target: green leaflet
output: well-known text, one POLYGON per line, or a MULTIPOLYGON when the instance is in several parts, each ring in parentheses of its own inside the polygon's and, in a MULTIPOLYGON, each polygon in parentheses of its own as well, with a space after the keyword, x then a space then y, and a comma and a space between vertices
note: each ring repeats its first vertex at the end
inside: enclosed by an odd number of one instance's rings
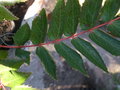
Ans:
POLYGON ((26 43, 29 39, 30 35, 30 29, 28 25, 29 24, 23 24, 25 25, 21 26, 19 30, 18 30, 13 38, 16 45, 22 45, 26 43))
POLYGON ((0 60, 0 73, 11 70, 15 70, 19 69, 19 67, 26 61, 22 60, 17 60, 11 59, 13 60, 9 60, 5 59, 7 60, 0 60))
POLYGON ((7 72, 0 73, 0 77, 3 85, 7 86, 8 87, 12 87, 10 88, 23 84, 25 81, 30 75, 31 74, 21 72, 13 71, 5 71, 7 72))
POLYGON ((84 4, 83 4, 81 13, 80 14, 80 25, 82 30, 90 29, 91 27, 95 26, 95 25, 98 20, 99 12, 101 8, 102 4, 102 0, 85 0, 84 4))
POLYGON ((0 50, 0 60, 3 59, 7 58, 8 54, 8 51, 6 50, 0 50))
POLYGON ((15 16, 9 11, 8 12, 8 8, 7 10, 4 6, 0 5, 0 21, 5 20, 15 20, 19 19, 15 16))
POLYGON ((77 39, 74 39, 71 41, 75 48, 82 54, 87 58, 89 59, 87 60, 89 60, 94 64, 106 72, 108 72, 106 66, 103 61, 101 57, 94 47, 88 42, 79 38, 75 38, 77 39))
POLYGON ((120 0, 106 0, 105 4, 102 9, 101 14, 101 20, 105 22, 110 20, 114 18, 120 8, 120 0))
POLYGON ((39 16, 38 16, 33 20, 32 24, 31 37, 30 38, 34 45, 35 44, 43 43, 45 39, 47 30, 47 21, 45 9, 41 9, 43 10, 41 11, 39 16))
POLYGON ((58 78, 56 76, 56 66, 52 58, 48 52, 44 47, 38 47, 36 51, 36 53, 39 57, 46 70, 50 76, 54 79, 58 78))
POLYGON ((31 74, 26 73, 18 72, 14 70, 18 70, 21 65, 26 61, 22 60, 16 60, 12 59, 14 60, 0 60, 0 78, 2 82, 2 84, 8 87, 13 87, 19 85, 20 85, 25 82, 25 81, 29 76, 31 74))
POLYGON ((64 0, 58 0, 58 1, 55 8, 52 13, 52 20, 51 20, 49 28, 48 33, 49 38, 53 40, 61 38, 62 35, 64 30, 63 31, 64 27, 64 17, 65 19, 64 14, 65 10, 64 12, 65 8, 65 5, 64 0))
POLYGON ((108 32, 109 30, 111 34, 115 36, 120 37, 120 20, 116 21, 112 22, 114 23, 108 25, 107 30, 108 28, 108 32))
POLYGON ((103 48, 107 51, 116 56, 119 56, 120 54, 120 41, 117 40, 112 37, 104 32, 100 31, 95 31, 89 35, 90 39, 92 40, 97 44, 103 48))
POLYGON ((84 66, 83 61, 81 57, 77 52, 70 48, 66 45, 63 43, 59 43, 61 44, 55 44, 55 48, 58 53, 65 58, 66 62, 73 68, 80 71, 81 72, 85 75, 87 75, 87 73, 84 66))
POLYGON ((26 51, 22 49, 16 49, 15 54, 16 56, 23 60, 25 61, 23 62, 27 62, 25 63, 30 64, 30 52, 26 51))
POLYGON ((65 20, 64 33, 65 35, 70 36, 74 34, 76 32, 78 24, 78 20, 80 15, 80 8, 79 1, 77 0, 68 0, 66 4, 65 11, 65 20))

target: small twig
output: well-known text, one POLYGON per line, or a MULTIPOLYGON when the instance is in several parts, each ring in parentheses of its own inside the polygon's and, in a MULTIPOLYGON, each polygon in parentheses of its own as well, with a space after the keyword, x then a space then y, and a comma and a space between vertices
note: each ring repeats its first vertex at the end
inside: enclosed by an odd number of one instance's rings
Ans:
POLYGON ((8 45, 1 37, 0 40, 1 40, 3 44, 8 46, 8 45))
POLYGON ((14 33, 6 33, 2 35, 0 35, 0 39, 1 38, 7 35, 14 35, 14 33))

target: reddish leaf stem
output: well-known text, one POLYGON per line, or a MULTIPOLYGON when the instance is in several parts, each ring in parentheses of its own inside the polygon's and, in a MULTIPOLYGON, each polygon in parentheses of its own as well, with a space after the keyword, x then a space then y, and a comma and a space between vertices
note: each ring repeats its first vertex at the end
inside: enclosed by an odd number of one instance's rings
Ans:
POLYGON ((45 45, 47 45, 60 42, 68 39, 76 37, 85 33, 90 32, 96 29, 106 25, 110 24, 115 21, 120 19, 120 17, 118 17, 114 19, 99 25, 85 31, 83 31, 81 32, 68 37, 55 40, 47 42, 48 43, 42 43, 35 45, 30 45, 16 46, 12 46, 0 45, 0 47, 5 48, 19 48, 32 47, 39 47, 45 45))

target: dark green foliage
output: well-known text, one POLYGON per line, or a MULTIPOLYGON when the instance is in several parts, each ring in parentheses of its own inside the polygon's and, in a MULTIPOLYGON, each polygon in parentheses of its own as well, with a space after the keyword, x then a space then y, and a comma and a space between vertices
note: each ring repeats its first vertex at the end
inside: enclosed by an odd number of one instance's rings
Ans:
POLYGON ((33 20, 32 24, 31 37, 30 38, 34 45, 35 44, 43 43, 45 39, 47 30, 47 22, 46 13, 44 9, 41 10, 43 11, 41 11, 39 16, 38 16, 33 20))
POLYGON ((90 39, 92 40, 97 44, 112 54, 116 56, 119 56, 120 54, 120 41, 118 41, 118 40, 113 38, 113 37, 102 31, 97 30, 95 31, 89 35, 90 39))
POLYGON ((75 38, 77 39, 74 39, 71 41, 75 48, 82 54, 87 58, 89 59, 87 60, 89 60, 94 64, 106 72, 108 72, 106 66, 103 61, 101 57, 94 47, 88 42, 79 38, 75 38))
MULTIPOLYGON (((47 31, 47 26, 48 26, 46 14, 45 9, 42 9, 39 15, 33 20, 32 25, 31 32, 28 24, 23 25, 17 32, 14 36, 13 38, 16 45, 23 45, 29 40, 31 40, 33 44, 37 44, 44 43, 45 39, 48 35, 48 39, 55 40, 55 39, 59 39, 61 38, 63 34, 70 36, 76 33, 77 27, 79 23, 80 25, 82 30, 87 30, 100 23, 99 20, 103 21, 104 22, 113 19, 120 8, 120 0, 106 0, 105 4, 102 9, 102 1, 104 0, 85 0, 85 2, 82 7, 79 4, 78 0, 67 0, 67 3, 65 4, 64 0, 58 0, 58 1, 52 13, 52 16, 51 21, 49 25, 48 34, 47 31)), ((30 63, 29 58, 30 60, 30 52, 26 51, 23 49, 16 49, 15 54, 21 60, 14 60, 16 59, 8 60, 5 58, 8 56, 8 52, 4 51, 0 51, 0 73, 1 79, 4 85, 10 87, 12 87, 11 90, 32 90, 34 89, 30 88, 21 87, 21 84, 24 83, 27 78, 28 78, 29 74, 22 73, 17 71, 22 64, 25 63, 30 63)), ((92 31, 89 36, 91 40, 92 40, 97 44, 107 51, 116 56, 120 56, 120 41, 117 41, 119 40, 113 38, 112 35, 115 36, 120 37, 120 20, 111 23, 105 27, 109 30, 105 32, 99 31, 92 31), (111 35, 111 36, 107 34, 108 31, 111 35)), ((73 37, 71 42, 76 49, 91 62, 106 72, 108 72, 105 64, 98 52, 90 43, 80 38, 73 39, 73 37)), ((73 68, 81 72, 85 75, 88 76, 82 59, 78 52, 61 42, 62 43, 59 43, 55 44, 55 48, 59 55, 63 56, 68 64, 73 68)), ((37 47, 36 52, 42 63, 45 68, 45 69, 51 77, 55 79, 57 78, 56 71, 56 66, 53 59, 52 58, 48 51, 43 47, 37 47)), ((17 18, 7 10, 7 9, 0 5, 0 21, 5 19, 8 20, 16 20, 17 18)), ((63 40, 69 38, 68 36, 67 38, 61 40, 63 40)), ((50 42, 46 43, 49 44, 50 42)))
POLYGON ((55 8, 52 13, 52 20, 51 20, 49 28, 48 33, 49 38, 53 40, 61 38, 61 37, 63 33, 64 25, 65 23, 64 22, 65 16, 64 18, 65 6, 64 0, 58 0, 58 1, 55 8))
POLYGON ((75 33, 76 33, 77 28, 78 24, 78 20, 80 16, 80 8, 81 8, 79 4, 79 1, 77 0, 68 0, 66 4, 65 11, 65 18, 66 16, 65 21, 64 31, 65 35, 70 36, 74 34, 75 33))
POLYGON ((80 55, 74 50, 69 47, 63 43, 58 43, 60 44, 55 44, 55 48, 58 53, 65 58, 66 62, 73 68, 80 71, 81 72, 85 75, 87 75, 87 73, 84 66, 83 61, 80 55))
POLYGON ((17 60, 13 59, 11 60, 5 59, 7 60, 0 60, 0 67, 3 67, 3 64, 5 68, 0 68, 2 72, 3 71, 8 67, 10 71, 11 70, 15 70, 19 69, 19 67, 26 61, 22 60, 17 60))
POLYGON ((21 26, 19 30, 18 30, 13 38, 16 45, 23 45, 29 40, 30 34, 30 29, 28 25, 29 24, 23 24, 25 25, 21 26))
POLYGON ((115 36, 120 37, 120 20, 114 22, 113 23, 108 25, 107 30, 108 28, 108 33, 110 31, 111 34, 115 36))
POLYGON ((36 53, 39 57, 41 61, 45 68, 45 69, 52 78, 56 79, 57 78, 56 75, 56 66, 52 58, 48 52, 44 47, 38 47, 36 51, 36 53))
POLYGON ((8 51, 6 50, 0 50, 0 61, 2 59, 6 59, 8 55, 8 51))
POLYGON ((104 7, 102 8, 101 15, 101 20, 105 22, 110 20, 114 18, 120 8, 120 0, 106 0, 104 7))
POLYGON ((16 56, 23 60, 25 61, 23 62, 27 62, 25 63, 30 64, 30 52, 26 51, 22 49, 16 49, 15 54, 16 56))
POLYGON ((94 26, 95 26, 96 22, 98 21, 98 17, 100 12, 99 12, 101 8, 102 2, 102 0, 85 0, 84 4, 83 4, 81 13, 80 14, 80 25, 82 30, 85 30, 94 26))

